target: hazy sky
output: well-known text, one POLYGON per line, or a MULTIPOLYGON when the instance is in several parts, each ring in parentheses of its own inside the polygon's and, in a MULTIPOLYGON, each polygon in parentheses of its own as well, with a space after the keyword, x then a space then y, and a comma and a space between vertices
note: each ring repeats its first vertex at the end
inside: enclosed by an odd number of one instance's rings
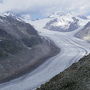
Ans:
POLYGON ((67 12, 71 11, 77 13, 83 14, 87 14, 90 13, 90 0, 0 0, 0 12, 11 11, 19 13, 29 13, 33 15, 34 16, 40 15, 43 16, 47 15, 55 11, 62 11, 67 12))

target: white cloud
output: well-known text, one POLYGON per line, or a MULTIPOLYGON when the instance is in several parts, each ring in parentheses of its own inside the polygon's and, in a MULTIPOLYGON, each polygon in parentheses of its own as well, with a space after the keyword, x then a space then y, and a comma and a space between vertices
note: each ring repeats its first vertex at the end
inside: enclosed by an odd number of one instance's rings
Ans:
POLYGON ((44 14, 56 11, 57 10, 66 11, 64 12, 68 11, 72 11, 83 14, 86 13, 88 13, 90 9, 90 3, 89 2, 90 0, 3 0, 3 3, 0 4, 0 10, 1 12, 10 11, 10 10, 13 11, 17 12, 20 11, 18 12, 31 11, 38 11, 44 14))

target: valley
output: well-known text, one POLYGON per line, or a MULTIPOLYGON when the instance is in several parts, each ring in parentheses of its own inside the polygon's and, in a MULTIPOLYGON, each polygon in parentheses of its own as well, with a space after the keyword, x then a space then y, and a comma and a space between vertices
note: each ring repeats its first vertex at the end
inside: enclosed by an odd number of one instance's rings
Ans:
POLYGON ((46 18, 42 19, 34 21, 30 21, 27 23, 29 23, 36 29, 40 36, 41 36, 47 39, 48 41, 48 38, 55 43, 55 46, 56 44, 59 49, 60 47, 60 52, 55 56, 49 59, 42 64, 33 71, 30 73, 26 74, 23 76, 21 76, 21 77, 11 81, 4 84, 1 84, 0 86, 0 90, 18 90, 16 89, 21 90, 34 90, 42 84, 43 84, 48 81, 55 76, 69 67, 74 63, 78 62, 82 57, 87 56, 90 52, 90 43, 89 43, 86 41, 82 39, 75 37, 75 34, 79 32, 83 26, 73 31, 65 32, 56 31, 52 30, 47 30, 49 29, 44 28, 47 23, 52 19, 50 18, 46 18))

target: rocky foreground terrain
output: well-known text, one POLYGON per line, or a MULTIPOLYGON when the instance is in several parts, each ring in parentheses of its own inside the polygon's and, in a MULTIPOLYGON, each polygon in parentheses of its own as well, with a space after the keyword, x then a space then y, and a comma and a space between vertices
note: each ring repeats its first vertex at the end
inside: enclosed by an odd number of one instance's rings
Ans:
POLYGON ((90 55, 86 56, 79 61, 80 62, 75 63, 63 72, 62 72, 53 78, 48 82, 43 85, 39 88, 36 90, 90 90, 90 55))
POLYGON ((8 81, 17 77, 27 72, 29 72, 36 68, 38 66, 42 63, 45 62, 46 59, 57 54, 59 51, 59 50, 55 45, 54 43, 49 40, 44 39, 44 38, 39 36, 37 32, 30 24, 26 23, 23 21, 11 15, 8 16, 4 15, 5 16, 0 16, 0 83, 7 81, 8 81))

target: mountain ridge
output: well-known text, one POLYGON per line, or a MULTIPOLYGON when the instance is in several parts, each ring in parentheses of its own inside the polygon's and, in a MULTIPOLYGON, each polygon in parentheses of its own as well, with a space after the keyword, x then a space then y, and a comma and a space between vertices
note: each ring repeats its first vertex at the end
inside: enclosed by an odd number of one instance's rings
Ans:
POLYGON ((38 35, 38 33, 34 28, 33 26, 29 24, 24 22, 24 21, 19 20, 13 16, 11 15, 6 15, 4 16, 0 16, 0 83, 3 83, 9 81, 27 73, 32 71, 33 70, 41 64, 47 59, 57 54, 60 50, 51 40, 47 40, 44 38, 38 35))
POLYGON ((44 28, 51 30, 64 32, 68 32, 73 31, 79 28, 80 27, 81 27, 87 24, 90 20, 88 17, 79 15, 74 15, 69 13, 63 14, 61 13, 57 14, 58 13, 54 14, 48 17, 52 19, 46 24, 44 28))

